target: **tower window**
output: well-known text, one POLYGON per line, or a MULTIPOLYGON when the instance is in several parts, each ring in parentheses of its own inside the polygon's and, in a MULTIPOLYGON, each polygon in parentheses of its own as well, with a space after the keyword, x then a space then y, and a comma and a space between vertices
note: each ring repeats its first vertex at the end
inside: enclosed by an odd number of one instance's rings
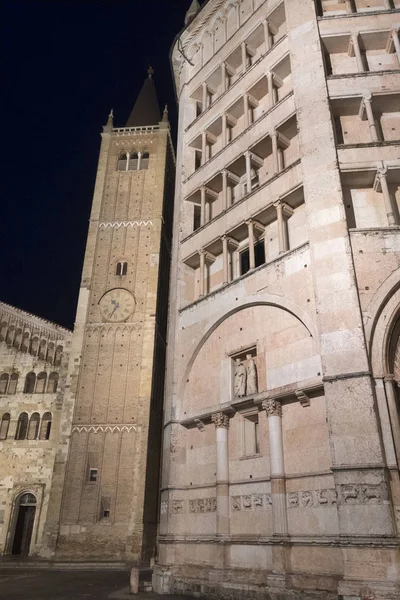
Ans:
POLYGON ((126 153, 122 153, 119 157, 118 164, 118 170, 123 171, 127 170, 128 160, 128 156, 126 153))
POLYGON ((194 205, 194 211, 193 226, 193 230, 195 231, 200 228, 201 224, 201 207, 198 205, 194 205))
POLYGON ((9 376, 7 373, 3 373, 0 377, 0 394, 6 394, 9 382, 9 376))
POLYGON ((98 476, 98 469, 90 468, 89 471, 89 482, 97 482, 98 476))
POLYGON ((2 417, 0 425, 0 440, 6 440, 7 438, 10 421, 10 415, 9 413, 5 413, 2 417))
POLYGON ((143 152, 141 156, 140 167, 141 170, 147 170, 149 165, 149 152, 145 151, 146 152, 143 152))
POLYGON ((36 381, 36 376, 34 372, 29 372, 31 373, 28 373, 25 380, 24 393, 34 393, 35 389, 36 381))
POLYGON ((126 261, 119 261, 116 266, 116 275, 120 277, 125 276, 127 275, 128 269, 128 262, 126 261))
POLYGON ((25 412, 19 415, 16 432, 15 437, 16 440, 25 440, 27 435, 28 427, 28 414, 25 412))
POLYGON ((139 159, 138 154, 137 152, 133 152, 130 154, 129 163, 129 170, 137 170, 138 168, 139 159))

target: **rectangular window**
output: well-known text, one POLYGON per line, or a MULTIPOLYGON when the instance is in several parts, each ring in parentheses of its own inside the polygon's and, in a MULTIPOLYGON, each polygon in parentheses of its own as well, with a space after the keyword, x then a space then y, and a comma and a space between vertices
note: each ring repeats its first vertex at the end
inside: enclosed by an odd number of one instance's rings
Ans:
POLYGON ((254 247, 255 253, 255 267, 261 266, 261 265, 265 263, 265 250, 264 243, 265 242, 261 241, 256 243, 254 247))
POLYGON ((89 468, 89 481, 92 482, 97 482, 98 474, 98 469, 89 468))
POLYGON ((201 151, 196 150, 195 153, 195 170, 199 169, 201 165, 202 161, 202 155, 201 151))
POLYGON ((258 414, 247 416, 244 419, 244 433, 243 437, 244 441, 244 446, 243 451, 244 456, 251 456, 259 454, 260 450, 259 441, 259 421, 258 414))
POLYGON ((243 275, 247 273, 249 271, 250 267, 250 259, 249 250, 248 248, 246 249, 240 253, 240 274, 243 275))

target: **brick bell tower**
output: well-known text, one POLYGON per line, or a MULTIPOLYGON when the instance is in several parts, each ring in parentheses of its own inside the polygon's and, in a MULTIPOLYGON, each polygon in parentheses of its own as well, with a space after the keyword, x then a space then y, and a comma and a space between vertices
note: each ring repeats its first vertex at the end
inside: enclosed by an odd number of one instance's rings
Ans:
POLYGON ((161 118, 153 77, 151 67, 125 128, 114 128, 112 112, 103 132, 68 376, 65 403, 65 423, 72 419, 72 431, 68 429, 59 453, 59 462, 52 493, 48 531, 49 548, 43 552, 60 559, 117 561, 121 562, 148 561, 154 555, 158 507, 158 481, 161 437, 162 396, 163 392, 175 162, 167 110, 161 118))

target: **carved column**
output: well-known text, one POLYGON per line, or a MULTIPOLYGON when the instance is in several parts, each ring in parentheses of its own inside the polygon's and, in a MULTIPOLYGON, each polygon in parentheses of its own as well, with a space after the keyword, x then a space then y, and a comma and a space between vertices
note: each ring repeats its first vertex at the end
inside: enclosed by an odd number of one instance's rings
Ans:
POLYGON ((224 93, 228 88, 228 84, 226 63, 224 62, 222 62, 221 67, 221 73, 222 89, 222 93, 224 93))
POLYGON ((205 287, 205 253, 204 249, 201 249, 199 253, 200 257, 200 287, 199 285, 200 291, 200 297, 204 297, 205 287))
POLYGON ((279 149, 278 141, 279 137, 278 132, 274 131, 271 135, 272 145, 272 149, 274 165, 274 173, 276 174, 280 172, 280 168, 279 149))
POLYGON ((387 180, 387 171, 386 167, 381 169, 378 169, 375 181, 374 186, 375 191, 382 192, 385 205, 386 215, 387 213, 388 225, 391 226, 396 225, 396 219, 392 199, 388 185, 387 180))
POLYGON ((201 165, 204 165, 207 160, 207 155, 206 157, 207 151, 207 134, 206 132, 202 132, 202 154, 201 165))
POLYGON ((372 107, 372 95, 365 95, 363 98, 363 102, 366 112, 369 126, 371 134, 371 138, 373 142, 378 142, 379 138, 375 120, 372 107))
POLYGON ((139 150, 138 155, 137 170, 140 170, 141 168, 142 152, 140 151, 139 150))
POLYGON ((205 225, 205 218, 206 210, 205 212, 206 202, 206 190, 204 186, 202 186, 201 189, 201 210, 200 221, 200 225, 203 226, 205 225))
POLYGON ((204 82, 202 84, 202 99, 203 113, 207 108, 207 101, 208 91, 207 84, 208 83, 204 82))
POLYGON ((222 235, 223 255, 223 274, 224 272, 223 284, 227 284, 229 279, 229 258, 228 243, 228 239, 226 235, 224 235, 223 237, 222 235))
POLYGON ((267 78, 268 96, 268 109, 271 109, 276 103, 276 92, 274 84, 274 75, 271 71, 266 74, 267 78))
POLYGON ((268 20, 264 20, 263 23, 264 30, 265 46, 265 50, 266 52, 272 48, 273 44, 273 38, 271 33, 269 24, 268 20))
POLYGON ((253 270, 255 267, 255 260, 254 239, 254 226, 253 221, 249 220, 246 223, 248 227, 249 249, 249 256, 250 270, 253 270))
POLYGON ((279 253, 286 252, 289 248, 289 244, 287 222, 287 217, 293 214, 293 210, 283 202, 279 200, 273 204, 277 212, 278 237, 279 245, 279 253))
POLYGON ((130 154, 129 152, 126 152, 126 166, 125 170, 127 171, 129 170, 130 154))
POLYGON ((227 144, 227 117, 226 113, 223 113, 221 117, 222 121, 222 147, 225 147, 227 144))
POLYGON ((229 417, 220 411, 212 416, 212 421, 215 425, 216 429, 216 485, 217 507, 217 535, 229 535, 229 471, 228 440, 229 417))
POLYGON ((242 70, 243 74, 246 70, 247 68, 247 47, 246 42, 242 42, 241 44, 242 62, 242 70))
POLYGON ((350 55, 354 54, 356 58, 358 70, 360 73, 365 72, 364 60, 363 59, 359 43, 359 37, 358 33, 356 34, 352 34, 351 39, 351 51, 350 55))
POLYGON ((282 407, 280 402, 274 399, 268 399, 261 404, 267 414, 269 435, 270 453, 271 487, 271 492, 273 516, 273 528, 274 534, 281 535, 285 535, 288 533, 287 512, 284 459, 283 437, 282 430, 282 407))
POLYGON ((392 36, 393 43, 398 60, 400 66, 400 49, 399 32, 395 30, 394 29, 391 33, 391 38, 392 36))
POLYGON ((249 151, 245 151, 246 170, 246 174, 247 190, 247 194, 251 193, 251 155, 249 151))
POLYGON ((394 375, 386 375, 384 378, 384 383, 386 394, 389 414, 393 438, 394 445, 395 447, 398 465, 400 466, 400 431, 399 412, 397 408, 397 402, 394 375))
POLYGON ((244 104, 244 125, 245 129, 249 127, 250 123, 249 114, 249 99, 247 94, 244 94, 243 98, 244 104))
POLYGON ((225 168, 222 172, 222 210, 226 210, 228 206, 228 173, 226 169, 225 168))

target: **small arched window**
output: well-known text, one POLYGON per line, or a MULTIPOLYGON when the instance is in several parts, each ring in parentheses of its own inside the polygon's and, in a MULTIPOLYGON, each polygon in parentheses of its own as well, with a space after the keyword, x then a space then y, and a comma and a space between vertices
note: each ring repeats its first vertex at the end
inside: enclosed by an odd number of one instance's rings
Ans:
POLYGON ((58 384, 58 380, 59 376, 57 372, 52 372, 49 376, 47 388, 47 392, 50 393, 55 393, 57 390, 58 384))
POLYGON ((127 170, 128 158, 126 151, 119 156, 118 165, 118 170, 123 171, 127 170))
POLYGON ((57 346, 55 354, 55 365, 59 366, 61 363, 63 351, 63 347, 60 345, 58 346, 57 346))
POLYGON ((37 355, 39 344, 39 340, 37 336, 36 336, 32 338, 30 346, 30 353, 35 356, 37 355))
POLYGON ((33 440, 37 439, 39 431, 40 417, 39 413, 33 413, 30 419, 29 424, 27 439, 29 440, 33 440))
POLYGON ((45 393, 47 380, 47 374, 44 372, 40 372, 37 378, 36 387, 35 393, 45 393))
POLYGON ((34 495, 30 493, 25 493, 20 497, 19 504, 21 506, 36 506, 36 499, 34 495))
POLYGON ((29 372, 31 373, 28 373, 25 380, 24 393, 35 393, 36 376, 34 372, 29 372))
POLYGON ((121 277, 127 275, 128 267, 128 262, 126 261, 119 261, 116 266, 116 275, 121 277))
POLYGON ((53 342, 50 342, 48 345, 47 357, 47 361, 51 363, 55 362, 54 361, 55 351, 55 346, 53 342))
POLYGON ((0 394, 6 394, 7 392, 8 385, 9 381, 9 374, 5 373, 3 373, 0 377, 0 394))
POLYGON ((7 333, 7 329, 8 325, 7 322, 3 322, 1 323, 0 334, 0 341, 4 341, 6 338, 7 333))
POLYGON ((21 345, 22 339, 22 329, 17 329, 14 340, 13 344, 15 348, 19 349, 21 345))
POLYGON ((39 349, 39 357, 41 360, 45 360, 46 358, 46 340, 42 339, 40 342, 39 349))
POLYGON ((13 345, 15 327, 14 326, 10 326, 7 333, 6 342, 9 345, 13 345))
POLYGON ((5 440, 7 439, 10 421, 10 413, 6 413, 2 416, 0 424, 0 440, 5 440))
POLYGON ((29 348, 30 341, 29 337, 29 332, 25 332, 23 335, 22 345, 21 348, 22 352, 28 352, 29 348))
POLYGON ((28 414, 24 412, 19 415, 16 432, 15 437, 16 440, 25 440, 27 435, 28 427, 28 414))
POLYGON ((18 379, 19 377, 17 373, 12 373, 10 379, 8 390, 8 393, 11 394, 15 394, 17 390, 18 379))
POLYGON ((49 411, 43 415, 41 423, 39 438, 41 440, 49 440, 51 431, 52 423, 52 415, 49 411))
POLYGON ((133 152, 130 154, 129 165, 129 170, 136 170, 138 169, 139 157, 137 152, 133 152))
POLYGON ((150 156, 148 151, 146 151, 142 153, 140 164, 140 169, 145 170, 147 170, 149 165, 149 158, 150 156))

